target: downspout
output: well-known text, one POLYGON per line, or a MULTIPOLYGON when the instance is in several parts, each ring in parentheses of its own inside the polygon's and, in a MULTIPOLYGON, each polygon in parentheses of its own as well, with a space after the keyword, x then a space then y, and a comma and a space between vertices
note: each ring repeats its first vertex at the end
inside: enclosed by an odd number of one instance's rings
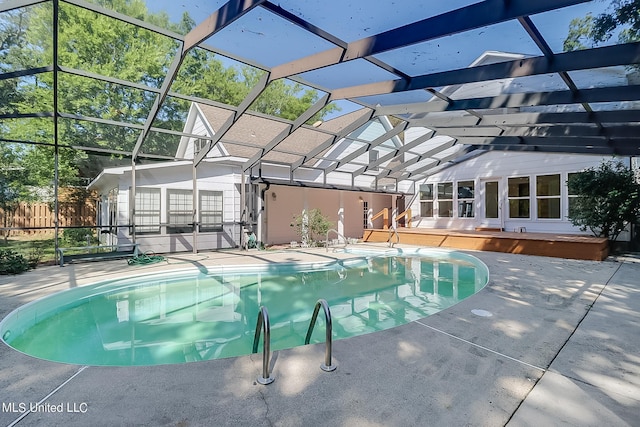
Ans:
POLYGON ((258 223, 260 240, 263 245, 267 244, 268 233, 267 224, 266 198, 266 193, 270 188, 271 185, 268 181, 260 192, 260 209, 258 213, 259 221, 258 223))
POLYGON ((197 188, 198 190, 197 181, 197 165, 194 157, 192 172, 192 216, 193 236, 192 240, 193 244, 192 250, 193 254, 198 254, 198 230, 199 226, 198 221, 198 211, 199 207, 198 205, 197 188))
POLYGON ((136 211, 135 207, 136 199, 136 179, 135 160, 136 159, 132 158, 131 181, 131 190, 129 195, 130 203, 130 215, 129 222, 131 227, 130 234, 132 239, 132 243, 136 243, 136 211))
POLYGON ((246 175, 243 169, 241 176, 241 189, 240 212, 240 249, 243 250, 249 249, 246 246, 246 238, 245 234, 246 218, 246 191, 245 187, 246 175))

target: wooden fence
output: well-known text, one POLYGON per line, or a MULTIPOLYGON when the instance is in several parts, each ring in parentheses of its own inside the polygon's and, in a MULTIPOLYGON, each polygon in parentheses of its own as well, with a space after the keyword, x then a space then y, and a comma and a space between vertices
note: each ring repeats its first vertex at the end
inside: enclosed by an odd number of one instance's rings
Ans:
MULTIPOLYGON (((39 203, 20 203, 18 207, 14 212, 12 218, 5 218, 5 214, 0 208, 0 227, 15 228, 22 228, 22 230, 11 230, 9 235, 13 236, 43 234, 50 234, 55 226, 54 222, 55 216, 52 207, 49 203, 39 203)), ((58 225, 61 227, 76 226, 86 226, 88 227, 96 225, 96 208, 92 201, 87 201, 86 203, 68 202, 59 202, 59 221, 58 225)))

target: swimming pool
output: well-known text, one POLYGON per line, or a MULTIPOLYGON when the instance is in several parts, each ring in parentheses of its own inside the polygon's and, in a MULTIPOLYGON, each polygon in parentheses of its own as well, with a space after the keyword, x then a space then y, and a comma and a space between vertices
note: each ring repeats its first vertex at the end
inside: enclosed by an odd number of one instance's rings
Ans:
MULTIPOLYGON (((182 363, 250 354, 260 305, 267 307, 271 322, 271 349, 276 350, 303 345, 315 303, 322 297, 329 303, 333 320, 333 339, 340 339, 390 328, 422 318, 442 310, 476 293, 486 285, 489 273, 486 265, 475 257, 455 251, 414 249, 398 250, 357 252, 353 249, 354 258, 322 264, 281 264, 210 268, 206 273, 186 271, 147 275, 103 282, 59 292, 16 309, 0 322, 0 333, 3 341, 15 349, 35 357, 59 362, 88 365, 148 365, 182 363)), ((324 342, 324 322, 320 317, 310 342, 324 342)))

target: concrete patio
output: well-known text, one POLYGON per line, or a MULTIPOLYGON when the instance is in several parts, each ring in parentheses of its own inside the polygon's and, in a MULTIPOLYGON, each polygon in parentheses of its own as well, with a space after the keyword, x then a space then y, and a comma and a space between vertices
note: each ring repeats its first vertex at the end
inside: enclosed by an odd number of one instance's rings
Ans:
MULTIPOLYGON (((273 360, 274 383, 265 387, 254 382, 261 371, 261 355, 185 364, 147 367, 90 367, 54 363, 32 358, 0 344, 0 425, 35 426, 100 426, 123 425, 150 426, 445 426, 603 426, 632 426, 640 424, 640 294, 640 261, 632 257, 617 257, 598 262, 487 252, 469 252, 489 265, 490 283, 481 292, 438 314, 390 330, 333 342, 335 372, 326 373, 319 369, 325 348, 321 344, 274 352, 273 360), (486 310, 493 315, 484 318, 471 313, 475 309, 486 310), (36 412, 27 411, 31 404, 41 403, 36 412)), ((191 268, 244 263, 296 261, 320 261, 348 255, 316 250, 274 252, 174 254, 169 263, 127 268, 124 260, 45 267, 20 275, 0 277, 0 317, 25 303, 56 291, 113 277, 163 269, 191 268)))

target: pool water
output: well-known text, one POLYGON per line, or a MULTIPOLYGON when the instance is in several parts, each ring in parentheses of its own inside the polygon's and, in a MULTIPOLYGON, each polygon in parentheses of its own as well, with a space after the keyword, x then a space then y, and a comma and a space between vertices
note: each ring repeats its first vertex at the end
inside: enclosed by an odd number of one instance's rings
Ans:
MULTIPOLYGON (((250 354, 260 305, 268 309, 271 326, 272 351, 303 345, 315 303, 321 298, 328 300, 333 320, 333 339, 340 339, 387 329, 425 317, 451 306, 479 291, 488 282, 488 270, 482 262, 468 255, 454 252, 421 251, 372 255, 321 265, 276 265, 199 273, 168 273, 102 283, 61 292, 18 308, 0 323, 2 339, 15 349, 38 358, 67 363, 94 365, 148 365, 182 363, 250 354)), ((324 319, 320 315, 310 342, 324 342, 324 319)))

